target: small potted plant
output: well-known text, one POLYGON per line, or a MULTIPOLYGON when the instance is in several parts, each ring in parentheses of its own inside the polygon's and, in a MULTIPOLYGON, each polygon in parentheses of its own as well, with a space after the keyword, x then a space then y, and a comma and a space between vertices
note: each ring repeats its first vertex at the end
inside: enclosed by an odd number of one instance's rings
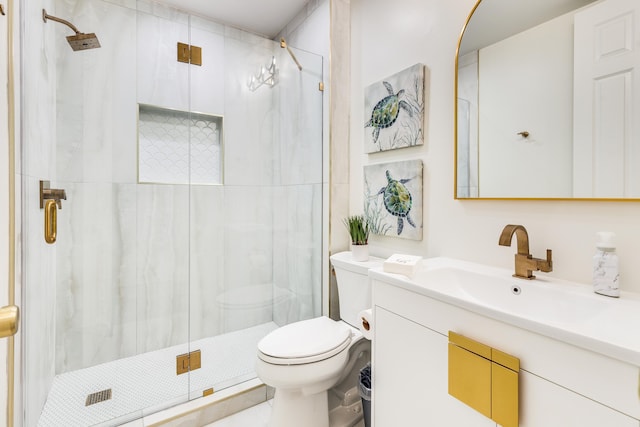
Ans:
POLYGON ((351 251, 354 260, 360 262, 367 261, 369 258, 368 248, 369 226, 368 222, 363 215, 355 215, 345 218, 344 223, 349 232, 351 240, 351 251))

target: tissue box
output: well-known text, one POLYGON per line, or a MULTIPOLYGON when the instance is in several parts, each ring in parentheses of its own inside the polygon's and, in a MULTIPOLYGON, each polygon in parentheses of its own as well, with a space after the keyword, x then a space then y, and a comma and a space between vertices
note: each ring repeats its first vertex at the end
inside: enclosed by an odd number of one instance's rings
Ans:
POLYGON ((406 276, 411 278, 414 274, 417 266, 423 258, 419 256, 398 254, 394 254, 384 261, 383 266, 383 271, 390 273, 402 274, 406 276))

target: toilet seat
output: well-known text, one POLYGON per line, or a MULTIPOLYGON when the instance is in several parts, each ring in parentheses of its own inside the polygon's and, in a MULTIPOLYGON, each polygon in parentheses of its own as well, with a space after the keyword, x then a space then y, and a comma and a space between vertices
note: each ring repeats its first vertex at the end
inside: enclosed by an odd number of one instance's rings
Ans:
POLYGON ((351 329, 345 324, 323 316, 321 317, 293 323, 282 327, 270 333, 258 343, 258 355, 260 359, 268 363, 279 365, 296 365, 317 362, 332 357, 348 347, 351 341, 351 329))

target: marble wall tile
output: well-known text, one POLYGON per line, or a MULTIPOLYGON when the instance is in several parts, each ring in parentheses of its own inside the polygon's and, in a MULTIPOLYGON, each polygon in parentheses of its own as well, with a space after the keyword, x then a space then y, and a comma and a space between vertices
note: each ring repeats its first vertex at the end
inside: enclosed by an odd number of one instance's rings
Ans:
POLYGON ((22 146, 22 174, 29 176, 37 176, 55 179, 55 125, 56 83, 56 45, 57 29, 55 25, 43 25, 42 18, 42 9, 54 10, 53 0, 36 0, 25 3, 22 13, 24 19, 23 44, 25 53, 22 67, 25 73, 22 89, 22 103, 27 106, 22 113, 22 119, 25 124, 22 137, 25 142, 22 146))
POLYGON ((136 9, 137 5, 137 1, 135 0, 103 0, 103 1, 131 9, 136 9))
POLYGON ((267 49, 259 48, 237 40, 227 38, 225 45, 225 67, 229 72, 225 73, 225 151, 225 185, 265 185, 273 182, 274 157, 273 146, 274 127, 279 121, 278 113, 273 109, 272 91, 267 87, 262 87, 252 93, 246 86, 251 75, 259 72, 259 67, 270 62, 275 48, 275 43, 271 41, 271 47, 267 49))
POLYGON ((217 335, 222 332, 221 309, 218 298, 224 289, 224 275, 225 267, 224 240, 225 190, 223 186, 192 186, 190 197, 190 278, 189 282, 190 302, 190 340, 196 340, 217 335))
POLYGON ((275 42, 262 36, 252 33, 227 25, 225 28, 225 37, 228 39, 232 39, 246 43, 246 44, 259 49, 271 49, 275 42))
POLYGON ((61 26, 56 36, 57 44, 57 162, 58 180, 85 182, 135 182, 136 176, 135 150, 136 124, 136 11, 131 9, 96 0, 87 0, 74 5, 59 1, 56 12, 87 32, 96 32, 102 48, 75 52, 68 45, 64 36, 69 30, 61 26))
POLYGON ((54 357, 42 357, 42 355, 53 355, 55 350, 55 261, 55 250, 45 243, 43 235, 43 214, 39 207, 39 178, 55 179, 55 82, 56 78, 55 59, 55 26, 42 25, 42 8, 53 9, 53 0, 34 0, 21 4, 20 14, 24 24, 21 41, 24 48, 21 67, 24 75, 21 86, 22 94, 21 102, 24 106, 21 116, 22 123, 21 168, 22 202, 20 243, 25 250, 19 284, 21 305, 21 323, 22 337, 17 341, 25 350, 22 356, 26 366, 21 377, 19 372, 15 380, 22 378, 22 390, 24 395, 29 397, 28 402, 24 402, 24 421, 26 425, 36 425, 40 411, 44 404, 55 373, 54 357))
POLYGON ((186 13, 177 9, 173 6, 162 3, 155 0, 137 0, 137 8, 140 12, 151 15, 184 25, 188 25, 190 16, 186 13))
MULTIPOLYGON (((322 109, 322 168, 323 194, 324 200, 323 204, 322 239, 322 285, 324 298, 321 313, 329 313, 329 284, 330 272, 328 255, 329 251, 329 176, 331 169, 329 144, 330 138, 330 95, 331 91, 329 77, 330 57, 331 57, 329 48, 330 36, 329 32, 332 24, 330 18, 331 9, 330 0, 311 0, 306 6, 307 18, 295 28, 290 24, 283 31, 290 45, 322 56, 322 79, 325 84, 325 89, 322 93, 323 98, 322 109)), ((342 135, 335 143, 344 145, 344 139, 342 135)), ((334 22, 334 25, 345 25, 345 23, 334 22)), ((339 164, 333 167, 339 168, 339 164)))
POLYGON ((190 15, 190 24, 192 29, 197 29, 224 36, 225 32, 225 25, 211 19, 195 15, 190 15))
POLYGON ((322 158, 323 148, 322 121, 317 118, 322 117, 323 95, 318 86, 322 79, 322 57, 317 55, 292 48, 303 67, 303 71, 299 70, 286 50, 280 50, 277 55, 280 71, 280 83, 274 89, 278 95, 274 104, 280 121, 274 139, 274 148, 277 161, 277 173, 274 178, 274 183, 285 185, 307 183, 318 183, 322 181, 322 158))
POLYGON ((55 185, 66 188, 67 198, 58 214, 57 268, 56 349, 56 373, 68 372, 136 354, 135 328, 136 314, 136 272, 135 267, 136 229, 136 190, 133 184, 123 185, 107 183, 68 183, 56 182, 55 185))
MULTIPOLYGON (((138 13, 137 30, 137 84, 138 102, 166 108, 188 111, 189 107, 189 77, 190 65, 176 61, 177 42, 189 43, 189 32, 188 21, 169 19, 146 13, 138 13)), ((181 14, 172 14, 174 18, 181 14)))
POLYGON ((273 247, 274 287, 280 291, 285 290, 294 298, 291 304, 281 304, 274 308, 274 321, 280 325, 321 315, 321 278, 322 258, 320 245, 322 229, 321 222, 322 184, 285 186, 274 189, 274 243, 273 247))
POLYGON ((151 351, 178 344, 188 342, 189 230, 189 187, 178 185, 137 185, 137 192, 137 325, 138 353, 151 351))
MULTIPOLYGON (((273 281, 273 191, 271 187, 246 186, 225 186, 224 243, 224 263, 223 296, 232 296, 232 304, 223 317, 223 330, 227 332, 256 325, 264 320, 250 315, 254 310, 245 310, 242 295, 250 297, 255 290, 254 286, 271 285, 273 281), (239 294, 240 298, 234 298, 234 294, 239 294)), ((266 307, 268 311, 267 320, 271 319, 270 307, 266 307)))
POLYGON ((56 271, 56 248, 45 243, 43 233, 43 211, 39 207, 39 182, 37 178, 25 177, 23 183, 25 209, 23 217, 24 231, 22 235, 24 247, 29 248, 24 260, 24 274, 23 278, 26 282, 22 289, 24 301, 22 308, 23 312, 23 322, 22 327, 26 351, 24 355, 26 366, 23 382, 25 395, 30 397, 25 413, 26 425, 36 425, 37 419, 47 397, 55 372, 55 357, 43 357, 43 355, 53 355, 55 350, 55 337, 56 287, 55 283, 56 271))
POLYGON ((221 60, 225 55, 225 44, 223 35, 204 29, 191 27, 190 34, 190 43, 194 46, 202 47, 202 66, 188 66, 191 92, 190 99, 191 111, 209 114, 225 115, 225 92, 224 88, 225 78, 225 61, 221 60))

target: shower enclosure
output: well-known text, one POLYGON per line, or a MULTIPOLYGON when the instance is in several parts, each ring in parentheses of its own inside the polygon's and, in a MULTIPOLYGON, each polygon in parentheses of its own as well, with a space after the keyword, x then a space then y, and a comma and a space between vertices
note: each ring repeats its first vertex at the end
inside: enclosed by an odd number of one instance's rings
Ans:
POLYGON ((63 426, 115 425, 253 378, 256 341, 279 325, 321 315, 323 221, 322 132, 322 56, 292 48, 303 70, 277 42, 147 0, 22 0, 22 183, 23 249, 23 398, 25 426, 63 426), (44 212, 39 206, 41 180, 66 193, 57 212, 56 243, 46 244, 43 234, 44 212), (100 48, 74 51, 65 38, 73 33, 68 26, 42 18, 42 10, 98 37, 100 48), (274 83, 250 88, 249 81, 274 64, 274 83))

